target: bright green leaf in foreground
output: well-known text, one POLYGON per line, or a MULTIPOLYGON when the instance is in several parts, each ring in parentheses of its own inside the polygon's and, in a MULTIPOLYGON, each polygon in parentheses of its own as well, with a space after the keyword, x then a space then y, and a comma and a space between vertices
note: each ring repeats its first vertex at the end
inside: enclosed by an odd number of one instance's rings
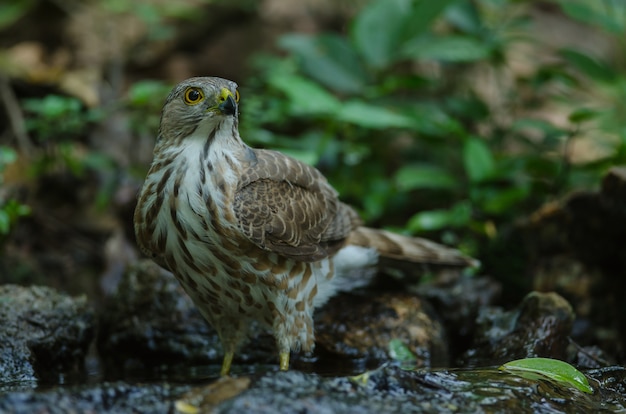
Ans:
POLYGON ((593 393, 593 389, 590 386, 586 377, 579 371, 571 365, 565 362, 559 360, 546 358, 526 358, 505 363, 498 369, 510 372, 516 375, 534 379, 538 375, 544 376, 560 383, 571 386, 585 393, 593 393))

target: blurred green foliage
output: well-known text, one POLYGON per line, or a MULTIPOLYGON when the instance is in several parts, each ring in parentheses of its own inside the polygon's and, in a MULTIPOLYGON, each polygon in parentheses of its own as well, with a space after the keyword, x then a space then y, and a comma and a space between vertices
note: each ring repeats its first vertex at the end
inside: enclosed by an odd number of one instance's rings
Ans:
POLYGON ((0 30, 5 28, 13 24, 32 9, 36 3, 35 0, 13 0, 9 1, 0 3, 0 30))
MULTIPOLYGON (((251 76, 242 83, 241 129, 243 138, 252 145, 275 148, 319 167, 347 202, 357 207, 368 224, 392 228, 413 234, 425 234, 458 246, 474 255, 518 218, 526 216, 548 199, 559 197, 571 189, 595 186, 609 166, 626 162, 626 53, 626 2, 619 0, 552 0, 537 6, 532 2, 505 0, 370 0, 361 8, 341 31, 308 34, 296 33, 282 36, 278 42, 283 54, 261 54, 251 57, 251 76), (594 28, 614 46, 610 62, 582 47, 562 48, 548 59, 537 57, 529 71, 512 71, 519 45, 533 45, 543 40, 533 36, 533 8, 547 5, 561 12, 560 19, 569 19, 594 28), (595 146, 603 151, 591 161, 572 164, 569 150, 581 137, 598 136, 595 146), (541 112, 558 109, 566 112, 561 123, 541 112)), ((86 109, 76 99, 54 95, 23 101, 28 131, 48 151, 39 171, 60 160, 72 173, 79 174, 86 168, 113 167, 86 145, 76 148, 94 123, 105 122, 111 111, 124 111, 131 135, 156 135, 161 105, 171 86, 159 81, 143 81, 132 84, 125 99, 117 107, 86 109)), ((133 13, 148 27, 147 41, 173 36, 175 20, 198 24, 211 6, 228 2, 207 0, 181 3, 105 1, 99 4, 113 14, 133 13)), ((22 0, 0 7, 0 27, 16 21, 36 3, 22 0)), ((259 5, 248 0, 227 3, 249 12, 259 5)), ((536 50, 553 51, 539 45, 536 50)))
POLYGON ((139 135, 145 134, 156 135, 159 126, 161 109, 166 96, 170 93, 172 86, 164 82, 155 80, 145 80, 134 83, 129 89, 123 105, 129 116, 129 127, 132 132, 139 135))
POLYGON ((29 115, 26 120, 26 129, 41 142, 51 140, 66 141, 75 139, 83 135, 89 123, 98 121, 100 117, 100 112, 96 110, 84 110, 83 105, 79 99, 73 97, 69 97, 51 94, 41 98, 36 98, 24 99, 22 102, 22 107, 29 115))
MULTIPOLYGON (((507 83, 502 80, 509 76, 512 45, 534 42, 527 34, 531 23, 527 11, 520 3, 503 0, 454 1, 372 0, 354 17, 345 33, 291 34, 282 37, 279 42, 287 57, 259 56, 252 62, 255 74, 245 86, 242 101, 242 136, 254 144, 278 148, 321 168, 345 200, 358 207, 366 221, 416 234, 428 232, 476 254, 483 243, 493 239, 501 229, 533 211, 537 206, 574 188, 586 188, 596 183, 610 165, 626 162, 626 129, 623 123, 626 98, 626 73, 622 66, 604 62, 582 50, 560 49, 560 59, 537 63, 533 71, 507 83), (584 132, 606 137, 604 155, 590 163, 570 164, 568 146, 584 132), (533 114, 534 107, 551 103, 571 104, 565 126, 533 114), (485 82, 493 82, 504 103, 501 107, 486 99, 485 82), (580 96, 599 90, 603 97, 590 107, 580 96)), ((568 16, 594 26, 623 46, 626 2, 570 0, 557 3, 568 16)))
POLYGON ((3 174, 7 165, 16 161, 17 153, 12 149, 5 146, 0 146, 0 240, 9 233, 13 224, 21 217, 30 214, 30 208, 27 206, 22 204, 15 199, 10 197, 2 191, 3 187, 3 174))
POLYGON ((88 153, 89 157, 83 155, 76 145, 88 133, 88 128, 104 118, 104 111, 98 108, 86 109, 78 98, 50 94, 40 98, 34 98, 24 99, 21 104, 27 116, 25 122, 26 129, 36 140, 43 149, 34 160, 32 173, 37 176, 61 166, 68 169, 73 175, 80 176, 89 165, 92 159, 101 159, 99 155, 88 153))

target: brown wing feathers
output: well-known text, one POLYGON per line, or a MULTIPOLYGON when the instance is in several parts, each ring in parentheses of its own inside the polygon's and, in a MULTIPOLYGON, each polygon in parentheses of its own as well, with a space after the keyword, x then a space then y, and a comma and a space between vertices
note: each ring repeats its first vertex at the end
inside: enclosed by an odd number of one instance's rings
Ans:
POLYGON ((254 150, 253 160, 243 174, 235 196, 234 209, 243 233, 261 248, 302 261, 316 261, 334 253, 345 244, 375 248, 381 256, 381 263, 432 264, 459 266, 476 266, 477 262, 458 251, 424 239, 404 236, 390 232, 363 227, 357 213, 349 206, 339 201, 336 192, 318 170, 277 152, 264 150, 254 150))
POLYGON ((313 261, 320 260, 339 249, 348 235, 357 224, 357 215, 350 207, 338 201, 336 193, 318 170, 277 152, 262 150, 254 150, 255 156, 247 169, 244 170, 234 202, 234 210, 243 233, 253 242, 264 249, 302 261, 313 261))

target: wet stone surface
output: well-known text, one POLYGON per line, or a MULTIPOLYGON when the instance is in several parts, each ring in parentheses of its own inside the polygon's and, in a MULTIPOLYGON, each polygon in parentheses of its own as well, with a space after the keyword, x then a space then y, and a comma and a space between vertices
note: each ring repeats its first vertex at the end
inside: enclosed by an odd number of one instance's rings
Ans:
POLYGON ((276 372, 231 378, 196 386, 167 383, 130 384, 121 382, 73 386, 36 392, 15 391, 6 393, 0 397, 0 413, 65 413, 69 412, 134 413, 180 412, 175 409, 191 408, 197 412, 231 413, 235 412, 258 413, 469 413, 610 413, 626 411, 626 369, 619 367, 586 371, 586 375, 594 391, 592 395, 543 377, 529 379, 493 368, 460 370, 407 371, 394 366, 387 366, 356 377, 340 377, 328 378, 296 371, 276 372))
MULTIPOLYGON (((140 261, 124 274, 116 291, 107 301, 100 317, 100 324, 97 344, 106 370, 134 371, 161 364, 181 367, 221 363, 222 354, 221 345, 215 331, 207 324, 173 276, 149 261, 140 261)), ((292 357, 292 367, 300 370, 334 375, 359 372, 389 360, 389 340, 400 339, 417 357, 416 367, 447 366, 449 362, 445 332, 430 305, 415 295, 403 294, 380 294, 376 297, 364 295, 340 294, 316 313, 316 350, 312 357, 295 352, 292 357)), ((248 342, 235 357, 234 368, 237 373, 238 365, 263 364, 277 365, 277 352, 273 336, 261 329, 253 329, 248 342)))
POLYGON ((624 251, 626 244, 626 232, 623 227, 626 222, 626 167, 611 167, 604 177, 600 191, 576 192, 563 199, 546 204, 532 215, 518 230, 521 240, 514 246, 508 246, 509 250, 516 251, 528 250, 527 255, 523 259, 526 274, 532 275, 532 289, 557 292, 570 302, 579 320, 572 338, 578 342, 585 344, 595 344, 623 361, 626 357, 626 302, 623 298, 626 287, 626 255, 624 251), (520 242, 526 249, 519 249, 520 242))
MULTIPOLYGON (((206 322, 173 275, 150 261, 144 260, 136 263, 125 272, 115 292, 106 302, 103 310, 100 314, 97 343, 98 351, 106 366, 110 371, 147 369, 156 365, 168 365, 175 368, 212 364, 221 364, 222 350, 218 336, 212 327, 206 322)), ((235 358, 235 364, 248 363, 275 363, 277 358, 273 338, 259 330, 252 330, 250 343, 235 358)))
POLYGON ((139 261, 126 271, 112 296, 108 298, 100 315, 97 343, 99 353, 108 365, 117 368, 138 368, 153 365, 157 363, 165 364, 183 361, 188 364, 214 362, 218 360, 220 348, 219 341, 215 332, 204 320, 180 286, 176 279, 169 273, 150 261, 139 261))
POLYGON ((71 386, 35 392, 21 391, 10 392, 0 396, 0 412, 10 414, 42 413, 51 414, 80 413, 119 414, 126 413, 162 413, 173 412, 175 398, 189 389, 189 386, 165 383, 149 384, 130 384, 121 382, 93 385, 71 386))
POLYGON ((59 374, 79 374, 82 370, 85 355, 94 333, 94 315, 84 296, 74 298, 60 293, 51 288, 36 286, 26 288, 15 285, 0 285, 0 389, 15 383, 33 382, 39 379, 56 381, 59 374))
MULTIPOLYGON (((585 394, 570 386, 544 378, 525 378, 496 369, 499 363, 530 356, 547 356, 573 361, 567 342, 575 318, 568 302, 556 293, 531 293, 511 312, 491 306, 498 293, 497 283, 485 278, 451 278, 414 289, 339 295, 318 312, 316 320, 317 350, 311 357, 293 354, 291 372, 277 372, 276 351, 272 337, 255 331, 235 362, 231 379, 216 379, 222 354, 218 339, 171 275, 146 260, 130 268, 100 313, 97 347, 97 373, 82 380, 72 379, 60 386, 58 365, 45 371, 57 377, 34 381, 38 365, 31 362, 23 377, 9 376, 0 379, 0 412, 17 413, 47 412, 150 413, 156 412, 349 413, 435 412, 440 413, 546 413, 613 412, 626 409, 626 368, 614 367, 585 371, 595 393, 585 394), (411 365, 403 364, 401 370, 392 359, 388 343, 398 339, 416 359, 411 365), (456 362, 449 353, 451 338, 469 338, 465 354, 456 362), (446 370, 431 367, 452 365, 478 368, 446 370), (407 370, 429 366, 428 370, 407 370)), ((79 298, 72 308, 70 299, 45 288, 20 288, 27 308, 22 314, 31 315, 42 308, 80 310, 86 301, 79 298)), ((64 329, 80 323, 83 313, 63 311, 64 329)), ((23 350, 3 343, 3 355, 20 362, 19 356, 9 353, 23 350)), ((18 295, 12 290, 2 306, 10 310, 18 295)), ((85 349, 91 337, 84 336, 83 353, 71 360, 81 366, 85 349)))
POLYGON ((392 339, 400 340, 417 358, 415 367, 447 366, 449 362, 444 328, 438 320, 432 308, 428 303, 414 295, 404 294, 382 294, 377 297, 341 294, 330 301, 316 319, 316 346, 319 352, 326 352, 341 360, 349 359, 362 360, 366 366, 372 366, 389 360, 389 344, 392 339))
POLYGON ((501 286, 498 282, 488 277, 464 276, 460 277, 448 274, 444 274, 426 283, 422 283, 410 289, 421 298, 431 304, 437 316, 446 330, 448 346, 452 358, 467 349, 472 341, 477 322, 478 315, 482 310, 494 305, 500 296, 501 286))
POLYGON ((471 367, 494 365, 499 365, 511 360, 533 357, 546 357, 565 360, 568 341, 568 336, 571 332, 575 316, 569 303, 556 293, 550 293, 530 292, 516 309, 506 312, 498 308, 485 308, 478 317, 473 346, 463 356, 458 366, 471 367))
POLYGON ((622 369, 610 372, 594 371, 589 374, 593 384, 600 384, 607 375, 615 381, 615 387, 599 389, 593 394, 586 394, 547 379, 530 380, 494 369, 419 372, 405 371, 396 367, 386 367, 357 378, 344 377, 328 379, 296 372, 280 373, 263 376, 245 392, 214 407, 215 412, 223 413, 234 412, 268 413, 283 412, 336 413, 539 413, 607 413, 625 409, 626 395, 623 390, 626 370, 622 369))

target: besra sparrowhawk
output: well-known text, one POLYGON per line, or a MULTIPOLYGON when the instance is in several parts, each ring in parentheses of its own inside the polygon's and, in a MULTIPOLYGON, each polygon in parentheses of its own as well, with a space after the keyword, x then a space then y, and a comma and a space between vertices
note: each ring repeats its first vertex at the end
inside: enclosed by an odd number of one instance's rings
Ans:
POLYGON ((317 169, 278 152, 251 148, 242 141, 238 129, 238 110, 239 96, 236 83, 221 78, 199 77, 183 81, 172 90, 164 105, 152 164, 140 195, 134 218, 137 241, 142 251, 174 274, 207 320, 217 331, 225 351, 221 375, 228 375, 234 354, 246 339, 250 323, 256 321, 273 331, 278 346, 281 370, 288 369, 290 350, 312 351, 314 344, 312 311, 334 294, 343 277, 358 269, 372 268, 382 259, 408 263, 442 263, 468 266, 472 261, 458 252, 428 241, 363 227, 355 210, 338 200, 336 192, 317 169))

